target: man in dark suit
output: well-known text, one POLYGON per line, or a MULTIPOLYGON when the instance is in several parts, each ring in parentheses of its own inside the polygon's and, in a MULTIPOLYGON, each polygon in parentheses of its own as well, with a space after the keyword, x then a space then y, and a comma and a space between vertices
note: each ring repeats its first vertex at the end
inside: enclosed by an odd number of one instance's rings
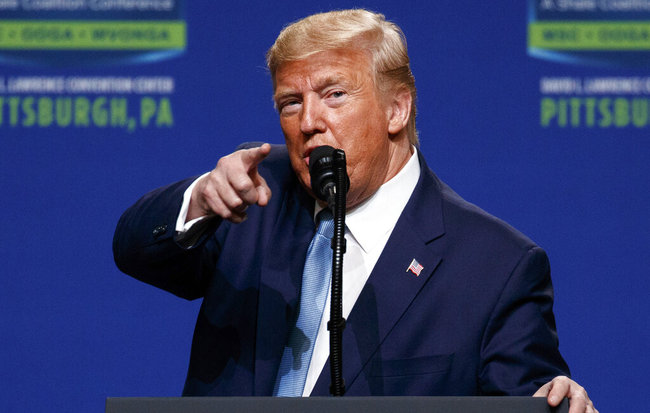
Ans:
MULTIPOLYGON (((343 361, 347 395, 470 395, 493 394, 546 396, 552 406, 566 396, 571 399, 571 413, 596 411, 583 388, 567 377, 568 369, 559 353, 552 309, 552 291, 548 261, 543 251, 519 232, 460 198, 433 174, 419 152, 415 123, 415 88, 402 31, 379 15, 361 9, 312 15, 283 29, 267 56, 286 147, 265 144, 242 149, 222 158, 211 173, 165 187, 146 195, 120 218, 114 241, 115 260, 121 269, 135 277, 189 299, 202 297, 184 395, 275 395, 286 371, 279 367, 301 309, 302 272, 317 212, 325 207, 313 197, 308 168, 310 154, 317 146, 328 145, 345 150, 350 181, 346 214, 348 249, 344 262, 344 312, 349 320, 343 336, 343 361)), ((323 320, 316 337, 305 352, 293 351, 291 368, 307 367, 300 395, 327 395, 329 365, 323 320)))

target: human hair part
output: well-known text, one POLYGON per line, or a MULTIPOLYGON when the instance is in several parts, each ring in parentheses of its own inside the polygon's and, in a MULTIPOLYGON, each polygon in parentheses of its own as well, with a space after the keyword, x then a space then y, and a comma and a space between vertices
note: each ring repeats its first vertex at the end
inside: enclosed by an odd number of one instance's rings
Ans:
POLYGON ((418 137, 415 123, 416 113, 416 95, 415 80, 410 68, 406 39, 401 29, 395 24, 386 20, 383 14, 377 13, 362 9, 351 9, 315 14, 290 24, 281 31, 272 47, 266 52, 267 64, 275 86, 275 76, 278 69, 284 63, 301 60, 320 52, 337 49, 354 49, 370 53, 376 88, 384 94, 390 91, 397 92, 399 88, 408 88, 412 99, 411 111, 407 126, 407 132, 410 143, 418 147, 418 137))

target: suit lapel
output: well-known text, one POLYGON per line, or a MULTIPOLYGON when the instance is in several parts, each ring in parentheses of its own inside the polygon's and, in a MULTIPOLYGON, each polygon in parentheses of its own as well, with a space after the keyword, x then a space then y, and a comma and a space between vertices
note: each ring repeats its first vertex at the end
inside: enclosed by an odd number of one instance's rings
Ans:
MULTIPOLYGON (((307 249, 315 230, 313 215, 314 200, 301 188, 285 191, 285 198, 282 204, 273 230, 272 243, 268 247, 261 270, 259 293, 258 319, 257 323, 254 378, 255 382, 254 396, 268 396, 272 394, 278 368, 290 327, 298 306, 302 274, 307 249)), ((299 186, 296 179, 295 186, 299 186)))
MULTIPOLYGON (((420 178, 385 247, 349 316, 343 338, 343 370, 346 387, 350 387, 370 359, 376 352, 386 336, 399 320, 440 263, 442 257, 434 240, 445 234, 442 217, 440 188, 437 180, 419 153, 421 169, 420 178), (419 275, 407 270, 413 259, 417 260, 423 267, 419 275)), ((330 371, 328 361, 311 395, 325 395, 329 393, 330 371)))

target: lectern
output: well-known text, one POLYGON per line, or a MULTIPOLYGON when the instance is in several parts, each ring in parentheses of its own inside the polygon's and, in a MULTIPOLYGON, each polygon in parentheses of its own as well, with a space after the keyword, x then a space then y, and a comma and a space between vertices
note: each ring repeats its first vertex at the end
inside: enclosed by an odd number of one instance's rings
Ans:
POLYGON ((320 397, 298 398, 246 397, 180 397, 176 398, 108 398, 106 404, 106 413, 303 413, 467 413, 568 413, 568 404, 567 398, 556 408, 549 407, 545 398, 521 397, 320 397))

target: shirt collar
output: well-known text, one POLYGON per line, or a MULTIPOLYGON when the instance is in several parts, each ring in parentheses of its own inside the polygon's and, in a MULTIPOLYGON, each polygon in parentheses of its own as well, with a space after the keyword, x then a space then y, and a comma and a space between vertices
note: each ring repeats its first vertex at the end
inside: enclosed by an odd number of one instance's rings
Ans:
MULTIPOLYGON (((419 179, 420 173, 420 168, 417 151, 414 147, 414 151, 406 165, 392 178, 381 186, 373 195, 353 210, 346 214, 346 226, 350 233, 357 241, 363 250, 368 253, 374 248, 381 245, 382 248, 397 222, 413 191, 419 179)), ((323 208, 316 202, 314 218, 323 208)))

